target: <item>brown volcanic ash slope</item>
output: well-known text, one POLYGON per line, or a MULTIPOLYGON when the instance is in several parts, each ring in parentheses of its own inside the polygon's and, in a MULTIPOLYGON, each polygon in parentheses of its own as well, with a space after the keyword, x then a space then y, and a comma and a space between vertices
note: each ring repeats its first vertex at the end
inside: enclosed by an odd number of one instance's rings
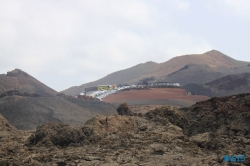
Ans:
POLYGON ((233 72, 236 73, 241 73, 249 71, 248 62, 244 62, 238 61, 229 57, 218 51, 214 50, 202 54, 188 55, 180 56, 173 58, 166 62, 158 64, 154 62, 149 62, 142 64, 137 65, 130 68, 112 73, 103 78, 96 81, 81 85, 82 86, 75 86, 61 92, 70 95, 75 95, 84 90, 85 88, 102 84, 111 84, 116 83, 127 84, 125 83, 132 84, 137 82, 141 82, 143 79, 150 78, 154 78, 150 81, 166 81, 179 82, 183 85, 194 82, 205 83, 227 75, 233 72))
POLYGON ((208 83, 206 83, 206 85, 219 90, 229 91, 240 90, 239 94, 240 93, 243 93, 247 91, 245 90, 250 90, 250 73, 243 73, 241 74, 229 75, 216 80, 208 83))
POLYGON ((66 98, 60 97, 41 97, 19 96, 15 95, 13 96, 7 96, 0 98, 0 113, 13 125, 18 129, 27 130, 34 129, 38 126, 48 122, 61 122, 67 124, 73 125, 74 126, 78 126, 83 124, 89 119, 96 115, 100 114, 105 115, 110 115, 116 113, 115 106, 102 102, 91 101, 87 101, 83 99, 69 99, 73 97, 66 98))
POLYGON ((9 123, 0 113, 0 136, 4 135, 8 135, 8 134, 17 132, 17 129, 13 126, 10 124, 9 123))
POLYGON ((45 85, 26 73, 18 69, 7 73, 7 75, 0 75, 0 92, 4 93, 0 94, 0 113, 13 125, 17 128, 24 130, 34 129, 41 124, 53 121, 56 122, 61 122, 75 126, 79 126, 86 122, 90 118, 98 114, 106 115, 110 115, 116 113, 115 106, 102 102, 94 100, 76 99, 72 97, 68 96, 60 97, 55 95, 58 93, 45 85))
POLYGON ((179 82, 182 86, 189 83, 195 82, 197 83, 202 82, 206 82, 212 80, 216 79, 214 78, 219 78, 223 76, 224 76, 224 74, 228 69, 224 67, 220 67, 220 72, 217 71, 212 68, 211 66, 207 65, 194 64, 185 65, 185 66, 179 70, 168 75, 161 79, 162 81, 175 82, 179 82))
POLYGON ((17 90, 23 93, 34 94, 39 94, 43 96, 54 96, 58 93, 56 91, 50 88, 33 77, 19 69, 16 69, 10 72, 7 72, 7 74, 1 74, 0 77, 0 94, 10 90, 17 90))
POLYGON ((100 102, 99 99, 89 99, 81 98, 81 96, 80 96, 77 98, 75 98, 70 96, 66 96, 63 98, 81 107, 89 110, 95 115, 103 115, 108 116, 117 113, 116 108, 117 107, 113 105, 105 102, 100 102))
POLYGON ((211 82, 205 84, 201 84, 193 83, 185 85, 184 88, 199 95, 204 95, 212 97, 218 96, 217 97, 230 95, 237 94, 246 93, 250 93, 250 73, 241 73, 243 74, 238 74, 228 75, 224 77, 217 79, 211 82))
POLYGON ((200 102, 190 107, 181 109, 171 106, 158 108, 149 112, 142 116, 125 116, 115 115, 107 117, 103 116, 97 116, 87 121, 85 125, 77 128, 58 123, 49 123, 41 126, 29 137, 24 146, 24 139, 18 142, 15 138, 2 139, 3 144, 0 144, 0 155, 4 163, 16 163, 16 165, 50 165, 53 163, 60 165, 214 165, 218 166, 235 165, 249 165, 250 161, 248 157, 250 154, 250 94, 242 94, 233 96, 220 98, 213 98, 207 101, 200 102), (242 155, 244 153, 246 160, 240 159, 244 163, 230 163, 222 161, 225 155, 242 155), (15 144, 10 144, 11 140, 15 140, 15 144))
POLYGON ((126 102, 130 105, 146 105, 155 104, 159 105, 163 104, 181 106, 189 106, 195 103, 196 102, 206 100, 210 98, 205 96, 186 95, 186 91, 184 89, 178 88, 156 88, 158 89, 154 89, 138 90, 124 91, 119 93, 110 95, 104 98, 103 101, 115 104, 120 104, 118 103, 126 102))

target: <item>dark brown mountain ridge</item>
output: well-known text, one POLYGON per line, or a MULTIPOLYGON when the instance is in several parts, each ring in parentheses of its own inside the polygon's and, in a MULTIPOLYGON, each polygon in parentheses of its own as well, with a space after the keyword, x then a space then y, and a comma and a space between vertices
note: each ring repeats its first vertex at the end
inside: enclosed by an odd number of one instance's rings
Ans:
POLYGON ((7 72, 6 76, 5 74, 1 74, 0 77, 0 94, 1 94, 7 91, 13 90, 17 90, 21 92, 21 93, 34 94, 36 93, 37 94, 44 96, 54 96, 58 93, 57 92, 39 81, 25 72, 19 69, 15 69, 15 70, 8 72, 7 72))
POLYGON ((250 93, 250 72, 248 73, 234 74, 228 75, 210 82, 204 84, 200 83, 193 83, 187 84, 183 87, 186 89, 198 95, 205 95, 211 97, 218 97, 231 95, 236 94, 246 93, 250 93))
POLYGON ((60 122, 74 126, 78 126, 84 124, 87 120, 96 115, 110 115, 116 113, 115 106, 110 104, 98 101, 89 100, 83 99, 77 99, 70 96, 66 97, 49 97, 29 96, 31 95, 23 96, 16 95, 4 96, 0 98, 0 113, 13 125, 17 128, 23 130, 33 130, 38 126, 48 122, 60 122))
POLYGON ((89 119, 94 116, 99 114, 106 115, 110 115, 116 113, 115 106, 110 104, 102 102, 98 100, 93 100, 82 98, 83 99, 78 99, 71 96, 62 95, 47 86, 28 74, 19 69, 16 69, 10 72, 7 72, 7 75, 4 74, 0 76, 0 113, 14 126, 18 129, 25 130, 31 130, 36 129, 36 127, 42 124, 49 122, 61 122, 75 126, 78 126, 83 124, 89 119))
POLYGON ((241 73, 248 72, 250 68, 248 66, 250 62, 238 61, 216 50, 212 50, 202 54, 197 54, 178 56, 171 59, 163 63, 148 62, 136 65, 130 68, 118 71, 110 74, 105 77, 93 82, 88 83, 80 86, 75 86, 70 88, 63 91, 62 92, 68 95, 75 95, 85 90, 86 87, 96 86, 102 84, 132 84, 136 83, 141 82, 146 79, 150 80, 150 82, 162 81, 175 82, 179 82, 183 86, 189 83, 204 83, 209 82, 227 75, 234 73, 241 73))

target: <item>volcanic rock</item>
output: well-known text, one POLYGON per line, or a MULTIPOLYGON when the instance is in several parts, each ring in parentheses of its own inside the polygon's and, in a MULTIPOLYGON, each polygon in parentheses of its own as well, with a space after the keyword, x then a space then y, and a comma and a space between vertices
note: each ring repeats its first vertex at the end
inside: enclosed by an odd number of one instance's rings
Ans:
POLYGON ((18 131, 15 127, 10 124, 9 123, 0 113, 0 136, 5 135, 7 135, 13 133, 18 132, 18 131))
POLYGON ((220 130, 221 133, 233 134, 238 134, 246 136, 250 136, 250 98, 250 94, 242 94, 236 95, 226 97, 218 98, 213 98, 209 100, 200 102, 188 108, 181 109, 184 111, 190 122, 186 127, 188 130, 188 135, 192 135, 199 134, 205 132, 216 132, 220 130))
MULTIPOLYGON (((200 102, 188 108, 183 108, 182 111, 184 111, 187 117, 188 121, 184 128, 185 133, 189 136, 190 140, 191 141, 197 144, 200 148, 216 152, 217 154, 232 155, 240 155, 244 154, 246 156, 250 156, 250 148, 249 144, 250 136, 250 94, 239 94, 241 95, 236 95, 219 98, 213 98, 209 100, 200 102)), ((250 162, 248 158, 246 162, 250 162)))
POLYGON ((118 114, 121 115, 133 115, 133 113, 130 109, 127 103, 121 103, 117 109, 118 114))
POLYGON ((22 93, 17 90, 9 90, 11 91, 7 91, 1 94, 0 93, 0 98, 7 96, 15 96, 13 95, 19 96, 34 97, 41 97, 41 95, 37 94, 32 94, 22 93))
POLYGON ((99 115, 89 120, 81 127, 73 127, 59 123, 49 123, 42 125, 34 132, 27 132, 19 135, 0 138, 0 161, 5 164, 28 165, 133 165, 207 165, 205 166, 213 165, 217 166, 224 165, 249 165, 250 162, 248 158, 250 154, 249 118, 250 94, 242 94, 221 98, 213 98, 207 101, 199 102, 191 107, 179 109, 171 106, 158 108, 150 111, 144 115, 123 116, 119 115, 105 116, 99 115), (247 160, 243 163, 229 163, 222 160, 225 155, 245 155, 247 160))

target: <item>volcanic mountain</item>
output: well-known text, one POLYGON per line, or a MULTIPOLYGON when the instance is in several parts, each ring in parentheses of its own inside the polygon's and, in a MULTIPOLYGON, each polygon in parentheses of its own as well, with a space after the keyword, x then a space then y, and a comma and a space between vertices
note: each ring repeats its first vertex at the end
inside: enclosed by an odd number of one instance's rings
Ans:
POLYGON ((12 90, 17 90, 23 93, 32 94, 39 94, 43 96, 54 96, 58 93, 57 92, 39 81, 25 72, 19 69, 15 69, 15 70, 9 72, 8 71, 6 75, 4 74, 0 74, 0 94, 7 91, 12 90))
POLYGON ((18 129, 27 130, 36 129, 36 127, 43 124, 47 122, 61 122, 66 124, 70 124, 74 126, 78 126, 83 124, 90 118, 100 114, 105 115, 110 115, 116 113, 115 107, 113 105, 98 101, 74 98, 69 96, 67 97, 62 97, 58 96, 52 97, 36 97, 20 95, 11 95, 0 98, 0 113, 13 125, 18 129))
POLYGON ((67 96, 60 94, 42 83, 22 70, 17 69, 6 74, 0 75, 0 114, 9 121, 9 123, 16 127, 18 129, 27 130, 34 129, 38 126, 43 124, 47 122, 61 122, 75 126, 78 126, 83 124, 89 119, 96 115, 105 115, 107 116, 116 113, 115 106, 90 98, 75 98, 71 96, 67 96))
POLYGON ((212 97, 217 97, 230 95, 237 94, 246 93, 250 93, 250 73, 242 73, 240 74, 236 74, 228 75, 210 82, 204 84, 200 83, 193 83, 187 84, 183 87, 186 89, 198 95, 204 95, 212 97))
POLYGON ((202 54, 198 54, 186 55, 175 57, 166 62, 159 64, 151 61, 151 62, 142 63, 127 69, 121 70, 110 74, 105 77, 93 82, 88 83, 80 86, 75 86, 70 88, 63 91, 62 92, 69 95, 75 95, 81 92, 87 87, 96 86, 102 84, 131 84, 145 81, 150 82, 162 81, 175 82, 179 82, 182 86, 188 83, 204 83, 209 82, 227 75, 234 73, 243 73, 249 71, 250 68, 248 66, 250 63, 246 62, 238 61, 216 50, 213 50, 202 54))

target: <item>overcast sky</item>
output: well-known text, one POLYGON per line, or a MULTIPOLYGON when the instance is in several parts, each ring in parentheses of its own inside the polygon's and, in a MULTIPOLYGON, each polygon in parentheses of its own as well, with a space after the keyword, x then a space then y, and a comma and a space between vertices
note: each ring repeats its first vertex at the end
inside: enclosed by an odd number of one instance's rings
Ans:
POLYGON ((173 57, 186 54, 203 53, 212 49, 216 49, 237 60, 250 61, 250 0, 78 0, 0 0, 0 73, 2 74, 12 70, 18 68, 28 73, 55 90, 60 91, 70 87, 96 80, 103 77, 112 72, 131 67, 139 63, 144 63, 148 61, 153 61, 159 63, 165 62, 173 57))

